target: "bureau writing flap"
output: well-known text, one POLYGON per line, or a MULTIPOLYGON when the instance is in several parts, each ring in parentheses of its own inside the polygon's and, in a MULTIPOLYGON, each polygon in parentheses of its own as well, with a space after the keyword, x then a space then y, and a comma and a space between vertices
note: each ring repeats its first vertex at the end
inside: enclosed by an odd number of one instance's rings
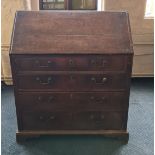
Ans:
POLYGON ((100 12, 94 11, 36 11, 19 11, 16 13, 13 32, 11 46, 11 53, 18 54, 42 54, 65 53, 108 53, 133 53, 132 45, 128 13, 124 12, 110 12, 102 11, 100 12))

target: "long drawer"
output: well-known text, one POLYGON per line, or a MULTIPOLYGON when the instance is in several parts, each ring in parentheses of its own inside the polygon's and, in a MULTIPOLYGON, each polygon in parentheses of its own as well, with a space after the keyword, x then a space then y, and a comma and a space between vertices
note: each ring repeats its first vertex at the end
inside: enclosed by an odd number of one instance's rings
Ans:
POLYGON ((15 65, 17 73, 19 71, 68 71, 72 70, 79 71, 125 71, 126 67, 126 56, 122 55, 51 55, 45 56, 47 55, 39 56, 24 56, 16 55, 12 60, 15 65))
POLYGON ((31 110, 29 109, 49 110, 49 109, 53 110, 61 109, 74 111, 78 109, 87 110, 91 110, 95 109, 100 110, 107 110, 105 109, 113 110, 111 109, 119 110, 123 110, 128 108, 128 98, 125 92, 82 92, 52 92, 54 93, 48 92, 37 92, 39 93, 33 92, 25 92, 23 93, 18 93, 17 102, 17 106, 22 110, 26 110, 24 109, 31 110))
POLYGON ((71 130, 90 130, 94 129, 95 130, 99 129, 110 130, 121 130, 125 129, 126 124, 125 123, 126 117, 126 113, 124 112, 117 112, 113 111, 109 112, 103 111, 92 111, 78 112, 72 113, 74 112, 54 111, 55 112, 42 111, 38 112, 33 111, 29 112, 24 112, 22 116, 23 124, 23 130, 71 130))
POLYGON ((39 89, 44 90, 46 89, 56 91, 63 91, 61 90, 70 91, 95 91, 110 90, 123 89, 127 88, 128 80, 127 75, 125 74, 101 74, 97 73, 89 74, 81 74, 83 73, 73 74, 75 73, 66 74, 60 73, 62 74, 52 74, 40 75, 42 74, 36 75, 27 75, 17 76, 17 83, 18 89, 34 89, 32 90, 39 89))

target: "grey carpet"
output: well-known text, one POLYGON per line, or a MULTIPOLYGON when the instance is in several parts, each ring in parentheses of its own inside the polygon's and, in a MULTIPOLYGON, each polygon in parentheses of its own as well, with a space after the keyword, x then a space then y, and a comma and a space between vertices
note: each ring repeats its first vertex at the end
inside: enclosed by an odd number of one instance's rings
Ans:
POLYGON ((15 133, 17 128, 16 122, 16 118, 14 101, 13 88, 7 86, 3 86, 2 91, 2 106, 1 104, 2 112, 2 144, 1 143, 2 151, 2 155, 153 155, 153 133, 154 135, 153 126, 153 79, 133 79, 132 82, 130 101, 129 115, 128 122, 128 130, 130 134, 129 141, 127 145, 123 145, 120 141, 115 140, 101 137, 87 136, 89 137, 81 136, 67 136, 45 137, 41 138, 32 140, 27 142, 25 142, 21 145, 16 143, 15 137, 15 133))

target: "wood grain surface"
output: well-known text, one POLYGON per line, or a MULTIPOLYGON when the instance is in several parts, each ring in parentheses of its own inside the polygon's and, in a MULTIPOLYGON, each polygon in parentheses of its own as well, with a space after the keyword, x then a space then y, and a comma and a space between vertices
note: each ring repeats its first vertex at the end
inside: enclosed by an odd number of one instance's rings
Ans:
POLYGON ((128 137, 127 130, 128 109, 129 105, 130 77, 131 77, 133 52, 132 45, 128 14, 125 12, 84 12, 80 11, 56 12, 49 11, 31 12, 19 11, 16 15, 14 30, 12 37, 12 44, 10 56, 13 79, 15 91, 15 100, 18 124, 19 135, 17 132, 17 140, 27 135, 27 137, 31 136, 31 130, 36 135, 43 134, 64 133, 68 134, 69 131, 76 134, 80 131, 82 135, 86 129, 91 134, 100 134, 118 137, 115 133, 120 131, 119 135, 128 137), (111 133, 106 131, 112 131, 111 133))
POLYGON ((21 11, 17 11, 15 19, 14 32, 12 36, 11 53, 22 54, 30 54, 35 53, 39 54, 62 53, 108 53, 128 53, 132 52, 130 29, 128 21, 128 14, 125 12, 100 12, 92 11, 94 12, 86 11, 87 12, 79 11, 66 11, 68 12, 60 11, 33 11, 29 12, 21 11))

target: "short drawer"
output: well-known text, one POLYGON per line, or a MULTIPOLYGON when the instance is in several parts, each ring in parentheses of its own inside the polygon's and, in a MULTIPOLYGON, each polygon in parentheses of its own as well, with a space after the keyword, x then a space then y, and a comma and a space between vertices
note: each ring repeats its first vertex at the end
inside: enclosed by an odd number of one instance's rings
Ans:
POLYGON ((83 112, 78 112, 74 114, 73 119, 72 128, 75 129, 83 130, 88 129, 95 129, 112 130, 122 130, 126 128, 126 124, 125 124, 127 116, 127 113, 123 112, 109 111, 84 111, 86 112, 81 111, 83 112))
POLYGON ((17 85, 18 89, 30 89, 34 90, 38 89, 42 90, 44 89, 56 91, 97 91, 110 90, 123 89, 127 88, 128 80, 128 78, 126 74, 100 74, 96 73, 92 74, 84 74, 80 73, 76 74, 72 73, 73 74, 62 74, 61 72, 61 74, 37 75, 28 75, 18 76, 16 80, 17 80, 17 85))
POLYGON ((17 56, 13 57, 13 62, 15 65, 16 71, 68 71, 72 70, 81 71, 123 71, 126 69, 126 56, 124 55, 60 55, 36 56, 30 55, 32 56, 17 56))
POLYGON ((45 111, 24 111, 22 115, 22 119, 23 129, 26 130, 57 130, 61 130, 68 129, 71 125, 72 121, 72 117, 71 113, 65 112, 61 112, 63 111, 58 112, 52 111, 53 112, 45 111))
POLYGON ((62 111, 56 112, 42 111, 38 112, 32 111, 30 112, 24 112, 22 116, 23 130, 94 130, 98 129, 111 130, 122 130, 126 128, 126 124, 125 122, 126 118, 126 114, 127 113, 123 112, 122 113, 113 111, 108 112, 104 111, 95 111, 75 112, 66 112, 62 111))
POLYGON ((92 109, 101 110, 113 110, 123 110, 128 108, 128 98, 125 92, 52 92, 25 92, 23 93, 18 93, 17 100, 17 106, 22 110, 29 109, 27 110, 33 109, 37 109, 41 110, 46 109, 44 110, 52 109, 56 110, 60 109, 67 110, 69 109, 73 111, 78 110, 76 109, 83 110, 94 110, 92 109))

